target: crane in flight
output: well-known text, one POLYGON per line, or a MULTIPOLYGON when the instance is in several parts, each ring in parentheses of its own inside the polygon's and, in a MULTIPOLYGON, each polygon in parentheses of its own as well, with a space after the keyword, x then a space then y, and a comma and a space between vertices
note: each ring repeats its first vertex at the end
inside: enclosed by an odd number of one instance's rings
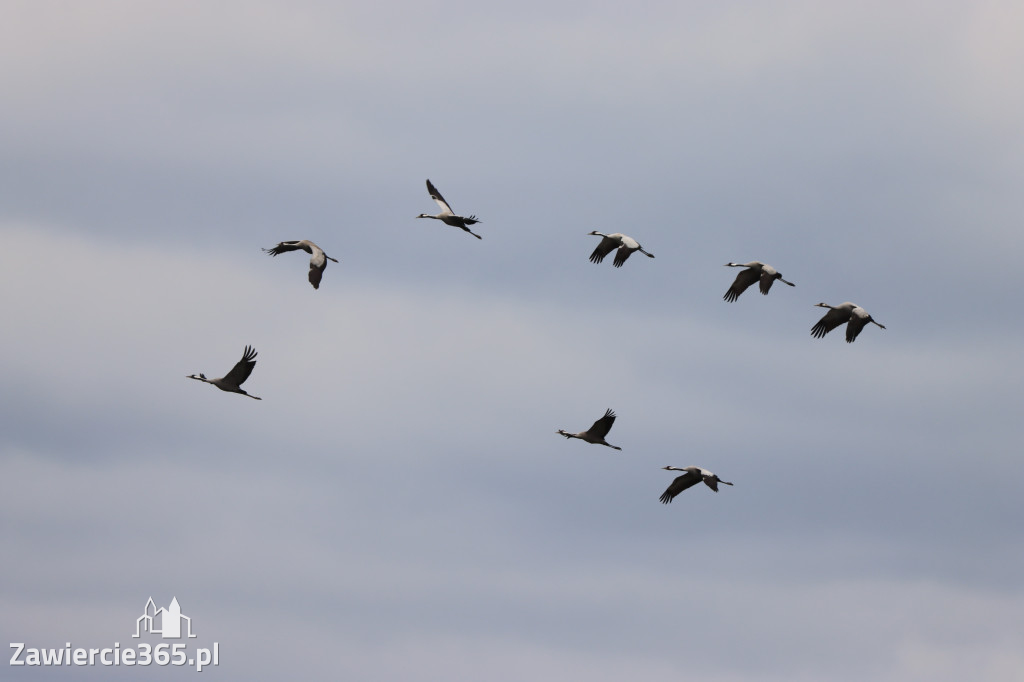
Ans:
POLYGON ((321 248, 310 240, 296 240, 281 242, 271 249, 261 249, 273 257, 289 251, 302 250, 311 254, 308 277, 310 284, 318 290, 326 264, 326 259, 338 263, 337 259, 327 256, 321 248))
POLYGON ((187 378, 198 380, 211 384, 223 391, 238 393, 260 401, 261 398, 251 395, 241 388, 241 384, 245 382, 252 372, 256 362, 255 358, 257 353, 253 347, 246 346, 242 357, 224 377, 212 379, 207 379, 203 373, 196 375, 188 375, 187 378))
POLYGON ((718 492, 718 482, 732 487, 733 483, 722 480, 714 473, 696 466, 689 466, 680 468, 665 465, 664 470, 681 471, 686 473, 676 477, 660 497, 660 501, 665 504, 671 503, 678 494, 702 481, 715 492, 718 492))
POLYGON ((559 429, 557 433, 564 436, 568 439, 577 438, 593 444, 599 444, 607 446, 620 451, 623 448, 607 443, 605 438, 616 420, 615 414, 609 407, 603 417, 594 422, 590 428, 585 431, 577 433, 572 433, 559 429))
POLYGON ((851 344, 869 322, 885 329, 884 325, 877 323, 865 309, 852 302, 844 302, 835 307, 823 302, 814 305, 816 306, 830 309, 811 329, 812 336, 816 338, 822 338, 829 332, 845 323, 847 324, 846 341, 851 344))
POLYGON ((785 280, 773 266, 756 261, 745 263, 726 263, 725 267, 742 267, 746 269, 738 273, 732 285, 723 297, 726 302, 735 302, 741 294, 754 283, 760 281, 760 290, 763 295, 767 295, 774 281, 778 280, 792 287, 796 286, 791 282, 785 280))
POLYGON ((633 252, 638 251, 653 259, 654 255, 644 250, 636 240, 621 233, 606 234, 593 230, 589 235, 602 237, 601 241, 590 256, 590 261, 598 264, 602 262, 605 257, 613 251, 617 251, 613 263, 614 267, 621 267, 633 252))
POLYGON ((468 226, 481 222, 473 215, 466 217, 456 215, 444 198, 428 178, 426 184, 429 193, 431 197, 438 205, 441 209, 440 213, 435 215, 423 214, 416 216, 418 218, 430 218, 440 220, 446 224, 451 226, 458 227, 481 240, 481 236, 471 231, 468 226))

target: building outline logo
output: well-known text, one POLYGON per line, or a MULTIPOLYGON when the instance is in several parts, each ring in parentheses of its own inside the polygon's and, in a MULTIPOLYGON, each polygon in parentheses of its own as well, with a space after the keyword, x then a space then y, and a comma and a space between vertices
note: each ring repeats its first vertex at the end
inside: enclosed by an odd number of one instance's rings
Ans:
POLYGON ((187 638, 194 638, 198 636, 192 633, 191 618, 182 614, 177 600, 175 596, 167 608, 157 608, 152 598, 150 596, 144 607, 144 614, 137 619, 135 634, 131 636, 138 639, 143 631, 153 634, 160 634, 163 639, 180 639, 182 635, 182 619, 186 624, 187 638), (159 628, 157 628, 157 620, 159 620, 159 628))

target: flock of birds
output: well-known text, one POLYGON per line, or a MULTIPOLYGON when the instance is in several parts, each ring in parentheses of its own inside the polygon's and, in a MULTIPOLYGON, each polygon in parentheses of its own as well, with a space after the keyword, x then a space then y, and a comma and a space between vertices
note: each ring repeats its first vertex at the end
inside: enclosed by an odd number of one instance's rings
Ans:
MULTIPOLYGON (((821 338, 846 323, 846 341, 851 344, 870 322, 885 330, 863 307, 851 302, 845 302, 835 306, 822 302, 814 305, 829 310, 811 329, 812 337, 821 338)), ((725 266, 743 268, 723 297, 726 302, 735 302, 741 294, 756 282, 762 294, 767 295, 776 280, 794 288, 794 283, 787 281, 773 266, 757 261, 745 263, 728 262, 725 266)), ((590 256, 590 261, 599 264, 614 251, 613 266, 619 268, 636 251, 654 259, 653 254, 644 250, 635 239, 620 233, 606 234, 593 230, 589 235, 603 238, 590 256)), ((211 384, 223 391, 237 393, 261 401, 240 387, 250 376, 255 366, 257 352, 250 346, 246 346, 242 357, 224 377, 209 379, 202 373, 186 377, 211 384)), ((676 477, 660 497, 662 503, 668 504, 680 493, 702 481, 717 494, 719 483, 732 486, 731 482, 724 481, 712 472, 697 466, 678 467, 664 466, 665 470, 685 472, 676 477)), ((311 240, 282 241, 272 248, 262 250, 272 256, 300 249, 311 255, 309 266, 308 279, 314 289, 318 289, 328 260, 338 263, 311 240)), ((429 195, 442 210, 437 215, 421 214, 416 218, 432 218, 461 229, 478 239, 483 239, 468 227, 481 222, 474 214, 467 217, 457 215, 428 178, 426 184, 429 195)), ((606 442, 606 438, 616 419, 613 409, 608 410, 585 431, 573 433, 560 429, 556 432, 568 439, 579 439, 591 444, 600 444, 619 451, 623 448, 606 442)))

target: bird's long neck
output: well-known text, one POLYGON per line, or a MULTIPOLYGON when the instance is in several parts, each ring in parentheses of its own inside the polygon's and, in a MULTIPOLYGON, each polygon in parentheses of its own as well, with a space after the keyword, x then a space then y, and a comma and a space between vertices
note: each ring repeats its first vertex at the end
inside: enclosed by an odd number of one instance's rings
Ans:
POLYGON ((564 430, 559 429, 558 432, 559 434, 564 436, 567 438, 580 438, 579 434, 570 433, 564 430))

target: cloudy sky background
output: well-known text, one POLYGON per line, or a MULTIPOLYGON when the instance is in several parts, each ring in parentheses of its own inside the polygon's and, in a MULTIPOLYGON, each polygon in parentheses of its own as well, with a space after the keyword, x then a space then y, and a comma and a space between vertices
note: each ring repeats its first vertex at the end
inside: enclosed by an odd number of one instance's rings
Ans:
MULTIPOLYGON (((814 3, 810 2, 642 3, 618 8, 590 3, 47 2, 6 0, 0 25, 0 301, 5 318, 0 329, 0 639, 40 647, 126 647, 148 596, 164 607, 176 595, 199 636, 189 647, 220 644, 219 679, 487 680, 918 681, 1024 678, 1024 561, 1020 314, 1024 160, 1024 8, 1001 2, 814 3), (822 312, 813 303, 859 302, 889 329, 867 328, 855 344, 808 334, 822 312), (736 272, 725 261, 769 261, 797 286, 721 301, 736 272), (629 233, 656 255, 615 268, 588 263, 593 231, 629 233), (661 506, 668 466, 702 465, 736 484, 716 495, 702 485, 661 506), (319 292, 308 286, 305 253, 269 259, 259 248, 308 237, 342 262, 329 264, 319 292), (249 343, 260 353, 244 399, 183 378, 193 372, 222 377, 249 343), (478 214, 483 241, 415 214, 436 211, 423 186, 429 176, 459 212, 478 214), (556 429, 583 430, 609 406, 620 416, 608 438, 621 452, 557 437, 556 429)), ((140 679, 189 672, 100 668, 5 670, 10 679, 140 679)))

